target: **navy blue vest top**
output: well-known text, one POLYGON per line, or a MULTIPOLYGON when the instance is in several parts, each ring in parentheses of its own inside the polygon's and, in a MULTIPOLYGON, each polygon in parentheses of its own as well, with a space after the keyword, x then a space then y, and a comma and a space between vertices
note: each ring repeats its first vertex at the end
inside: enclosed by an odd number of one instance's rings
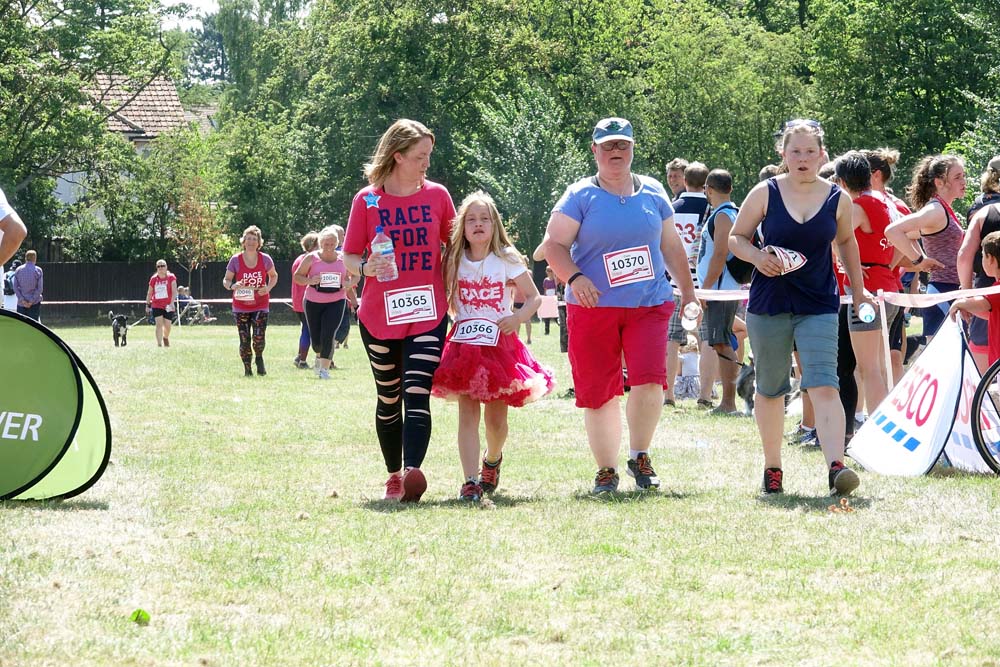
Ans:
POLYGON ((764 245, 770 245, 798 251, 808 260, 805 265, 789 274, 771 277, 755 272, 751 284, 747 312, 760 315, 774 315, 788 313, 797 315, 838 313, 839 307, 839 296, 834 270, 831 244, 835 239, 837 231, 836 215, 841 189, 834 184, 822 207, 812 218, 800 224, 791 217, 785 206, 775 178, 767 180, 768 188, 768 203, 766 215, 760 227, 764 245))

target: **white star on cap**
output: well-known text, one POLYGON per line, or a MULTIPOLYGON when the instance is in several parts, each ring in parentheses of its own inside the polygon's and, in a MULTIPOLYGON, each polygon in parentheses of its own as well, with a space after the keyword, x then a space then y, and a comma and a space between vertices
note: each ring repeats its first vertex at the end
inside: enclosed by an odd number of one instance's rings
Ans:
POLYGON ((380 197, 372 192, 364 197, 366 204, 366 208, 378 208, 379 204, 380 197))

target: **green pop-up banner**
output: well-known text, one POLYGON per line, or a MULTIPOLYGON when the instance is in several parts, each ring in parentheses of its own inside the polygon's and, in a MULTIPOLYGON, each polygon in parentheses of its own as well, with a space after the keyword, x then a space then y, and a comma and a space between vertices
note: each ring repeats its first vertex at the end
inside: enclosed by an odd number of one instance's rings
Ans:
POLYGON ((0 310, 0 499, 35 500, 68 498, 79 494, 92 486, 102 475, 109 461, 112 440, 110 422, 104 401, 90 373, 69 346, 51 331, 35 321, 10 311, 0 310))

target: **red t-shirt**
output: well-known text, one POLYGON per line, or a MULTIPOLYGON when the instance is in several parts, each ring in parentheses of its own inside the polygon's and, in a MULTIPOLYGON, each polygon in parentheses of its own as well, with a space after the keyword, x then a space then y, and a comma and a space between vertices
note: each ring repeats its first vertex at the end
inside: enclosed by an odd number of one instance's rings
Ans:
POLYGON ((150 278, 149 285, 152 290, 151 308, 164 309, 172 302, 171 295, 172 291, 177 291, 171 289, 171 284, 176 284, 176 278, 173 273, 168 272, 165 278, 160 278, 156 273, 150 278))
MULTIPOLYGON (((988 363, 992 365, 996 361, 1000 358, 1000 294, 984 295, 990 305, 990 309, 988 321, 988 363)), ((1000 285, 1000 281, 993 285, 1000 285)))
POLYGON ((343 248, 345 254, 361 255, 368 251, 377 226, 381 225, 393 241, 399 277, 393 281, 383 283, 372 277, 365 278, 358 317, 372 335, 381 339, 400 339, 426 332, 434 328, 446 314, 447 308, 441 262, 441 245, 447 244, 452 222, 456 213, 452 199, 445 186, 426 180, 418 192, 406 197, 389 196, 380 188, 369 186, 359 191, 353 200, 343 248))
POLYGON ((267 285, 268 281, 268 274, 274 267, 273 261, 267 253, 258 252, 257 264, 252 268, 246 265, 242 251, 232 257, 227 266, 227 271, 232 271, 234 275, 233 282, 239 282, 245 287, 233 290, 232 307, 234 312, 246 312, 269 311, 269 294, 260 295, 257 290, 267 285))
POLYGON ((875 295, 878 290, 897 292, 901 290, 901 285, 895 272, 889 268, 894 252, 894 247, 885 237, 885 228, 891 223, 889 211, 886 203, 867 192, 852 200, 863 209, 867 216, 872 232, 866 233, 858 226, 854 231, 859 248, 860 260, 865 273, 864 286, 870 292, 875 295))

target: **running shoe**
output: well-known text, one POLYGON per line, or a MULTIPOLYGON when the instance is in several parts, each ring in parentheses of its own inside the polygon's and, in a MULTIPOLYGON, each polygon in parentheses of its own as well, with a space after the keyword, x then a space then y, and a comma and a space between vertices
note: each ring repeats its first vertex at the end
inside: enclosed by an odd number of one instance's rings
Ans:
POLYGON ((482 497, 484 489, 480 485, 473 481, 468 481, 460 488, 459 499, 468 502, 478 502, 482 497))
POLYGON ((779 468, 766 468, 764 472, 762 490, 762 494, 779 494, 783 493, 783 471, 779 468))
POLYGON ((617 491, 619 483, 619 476, 614 468, 604 467, 598 470, 595 479, 595 484, 591 494, 595 495, 599 495, 607 493, 613 493, 617 491))
POLYGON ((321 380, 327 380, 331 379, 329 371, 321 368, 318 373, 318 378, 321 380))
POLYGON ((401 502, 418 502, 423 494, 426 490, 427 486, 426 478, 420 469, 414 467, 406 470, 403 474, 402 486, 403 488, 403 494, 401 498, 401 502))
POLYGON ((298 355, 293 360, 293 365, 296 369, 301 367, 300 365, 301 361, 298 355))
POLYGON ((813 430, 803 432, 798 441, 799 444, 805 447, 819 447, 820 445, 817 432, 814 428, 813 430))
POLYGON ((856 472, 847 467, 840 461, 835 461, 830 465, 829 474, 829 487, 831 496, 847 496, 857 488, 860 483, 860 479, 856 472))
POLYGON ((500 468, 503 459, 502 454, 500 458, 496 463, 491 464, 487 462, 485 458, 482 461, 482 466, 479 483, 485 493, 493 493, 499 485, 500 468))
POLYGON ((295 366, 299 369, 304 369, 302 370, 310 369, 310 366, 308 362, 304 360, 299 360, 295 366))
POLYGON ((399 473, 390 475, 385 484, 385 491, 383 496, 383 500, 400 501, 403 496, 403 478, 399 473))
POLYGON ((656 473, 651 464, 650 458, 646 452, 637 453, 637 458, 628 460, 627 465, 627 474, 634 478, 638 488, 644 490, 659 488, 660 482, 656 473))

